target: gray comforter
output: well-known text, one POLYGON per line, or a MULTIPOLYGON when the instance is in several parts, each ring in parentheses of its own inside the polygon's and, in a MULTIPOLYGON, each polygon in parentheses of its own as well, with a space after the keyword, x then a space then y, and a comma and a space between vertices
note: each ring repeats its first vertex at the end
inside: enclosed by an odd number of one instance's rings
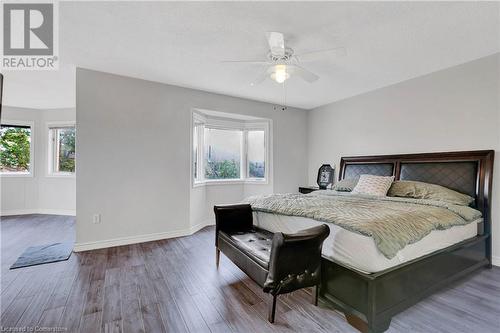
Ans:
POLYGON ((469 207, 450 204, 442 201, 389 197, 374 197, 350 194, 343 194, 332 191, 317 191, 306 195, 298 194, 276 194, 250 197, 244 201, 252 205, 253 210, 285 215, 306 217, 325 222, 332 223, 348 230, 373 238, 378 249, 389 259, 393 258, 397 253, 407 245, 418 241, 434 230, 441 230, 450 228, 454 226, 467 224, 481 217, 481 212, 469 207))

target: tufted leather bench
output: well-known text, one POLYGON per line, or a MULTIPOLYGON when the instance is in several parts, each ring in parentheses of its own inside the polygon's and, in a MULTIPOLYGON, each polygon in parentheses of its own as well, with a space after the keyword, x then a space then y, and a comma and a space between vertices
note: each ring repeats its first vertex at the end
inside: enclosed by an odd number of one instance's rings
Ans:
POLYGON ((274 322, 277 295, 287 293, 306 287, 315 287, 314 298, 314 303, 317 304, 317 288, 320 282, 321 252, 323 242, 329 234, 328 226, 324 225, 304 230, 295 234, 272 233, 254 226, 251 205, 214 206, 216 221, 216 265, 219 266, 220 252, 222 252, 261 287, 263 287, 263 291, 269 293, 273 296, 269 311, 269 321, 274 322))

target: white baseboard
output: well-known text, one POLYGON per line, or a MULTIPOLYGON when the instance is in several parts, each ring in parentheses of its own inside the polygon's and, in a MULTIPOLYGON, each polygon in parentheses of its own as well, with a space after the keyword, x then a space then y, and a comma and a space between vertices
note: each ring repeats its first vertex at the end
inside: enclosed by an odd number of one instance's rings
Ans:
POLYGON ((50 209, 39 209, 38 212, 38 214, 44 214, 57 215, 61 215, 76 216, 76 211, 74 210, 68 210, 50 209))
POLYGON ((0 214, 3 218, 3 216, 22 215, 35 214, 39 211, 35 209, 19 209, 17 210, 12 210, 2 211, 0 214))
POLYGON ((214 224, 213 220, 208 220, 200 223, 189 228, 180 230, 158 233, 148 234, 136 236, 132 236, 92 242, 79 243, 75 243, 73 251, 75 252, 79 252, 92 250, 125 245, 134 244, 164 239, 187 236, 191 235, 205 227, 214 224))
POLYGON ((499 266, 500 268, 500 257, 496 256, 492 256, 492 264, 495 266, 499 266))
POLYGON ((8 210, 0 212, 0 216, 24 215, 33 214, 38 214, 59 215, 63 215, 76 216, 76 211, 74 210, 51 209, 19 209, 17 210, 8 210))

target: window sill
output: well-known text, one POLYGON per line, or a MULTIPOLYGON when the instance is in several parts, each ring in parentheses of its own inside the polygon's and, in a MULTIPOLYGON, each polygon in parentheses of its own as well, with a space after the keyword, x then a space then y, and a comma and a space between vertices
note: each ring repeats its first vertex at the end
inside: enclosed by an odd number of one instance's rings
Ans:
POLYGON ((0 173, 0 178, 32 178, 33 176, 33 174, 31 173, 23 173, 19 172, 21 173, 0 173))
POLYGON ((193 188, 204 186, 223 185, 267 185, 269 180, 265 179, 260 180, 258 179, 231 179, 229 180, 206 180, 197 182, 193 182, 193 188))
POLYGON ((252 178, 250 178, 244 181, 246 182, 244 183, 249 184, 260 184, 264 185, 269 184, 268 180, 266 179, 252 178))
POLYGON ((71 178, 69 179, 75 178, 75 173, 53 173, 45 175, 47 176, 45 177, 49 178, 71 178))

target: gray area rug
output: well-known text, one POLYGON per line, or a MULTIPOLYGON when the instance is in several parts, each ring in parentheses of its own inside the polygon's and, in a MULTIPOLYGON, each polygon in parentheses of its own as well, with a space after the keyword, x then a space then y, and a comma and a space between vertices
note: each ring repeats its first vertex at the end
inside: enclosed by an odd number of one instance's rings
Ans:
POLYGON ((12 269, 31 266, 60 261, 67 260, 70 256, 72 252, 73 247, 73 243, 55 243, 46 245, 36 246, 27 248, 10 268, 12 269))

